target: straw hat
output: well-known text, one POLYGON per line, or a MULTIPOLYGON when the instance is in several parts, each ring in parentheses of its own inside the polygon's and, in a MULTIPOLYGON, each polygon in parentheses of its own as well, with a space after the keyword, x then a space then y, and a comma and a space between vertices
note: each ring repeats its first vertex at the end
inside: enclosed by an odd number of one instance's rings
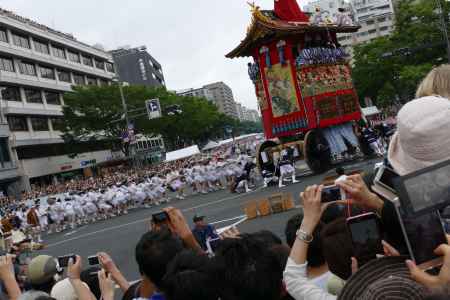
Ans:
POLYGON ((361 300, 392 299, 401 299, 420 300, 424 299, 427 294, 426 288, 412 280, 408 269, 405 262, 408 256, 400 256, 396 257, 385 257, 373 260, 366 264, 360 269, 348 280, 338 298, 338 300, 356 299, 361 300))
POLYGON ((401 175, 405 175, 446 160, 450 159, 450 135, 448 131, 450 127, 450 100, 445 98, 433 96, 416 99, 406 104, 399 112, 397 118, 397 124, 398 128, 391 141, 389 148, 388 157, 389 161, 396 171, 401 175))

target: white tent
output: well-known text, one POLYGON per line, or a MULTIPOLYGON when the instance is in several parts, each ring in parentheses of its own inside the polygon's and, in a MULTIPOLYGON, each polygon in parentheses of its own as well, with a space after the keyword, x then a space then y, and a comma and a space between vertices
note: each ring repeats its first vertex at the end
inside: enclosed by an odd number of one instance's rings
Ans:
POLYGON ((166 153, 166 161, 173 161, 189 157, 200 154, 200 151, 197 145, 195 145, 189 147, 174 151, 166 153))
POLYGON ((213 141, 209 141, 202 150, 202 151, 206 151, 214 149, 220 146, 220 144, 216 142, 213 141))

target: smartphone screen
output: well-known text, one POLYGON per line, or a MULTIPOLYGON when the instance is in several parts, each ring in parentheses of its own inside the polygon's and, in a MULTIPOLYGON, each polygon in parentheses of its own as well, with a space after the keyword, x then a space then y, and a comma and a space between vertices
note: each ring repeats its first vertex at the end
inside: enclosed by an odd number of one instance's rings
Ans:
MULTIPOLYGON (((411 257, 419 266, 435 260, 439 260, 440 257, 435 254, 434 251, 439 245, 448 243, 447 241, 442 222, 438 212, 427 213, 427 214, 417 217, 409 217, 405 215, 401 208, 397 208, 400 214, 401 222, 405 234, 407 238, 407 244, 411 257)), ((437 265, 429 265, 433 267, 437 265)))
POLYGON ((394 179, 399 177, 399 176, 396 172, 389 168, 386 168, 386 167, 382 169, 382 173, 379 179, 380 183, 389 188, 393 191, 395 191, 394 179))
POLYGON ((331 186, 327 187, 324 187, 322 191, 322 200, 321 198, 322 203, 334 202, 337 201, 341 200, 341 192, 340 187, 336 186, 331 186))
POLYGON ((74 254, 71 254, 67 255, 58 257, 58 263, 61 268, 66 268, 68 265, 70 258, 73 258, 73 261, 75 261, 76 257, 74 254))
POLYGON ((166 222, 169 218, 168 214, 167 213, 163 211, 164 212, 157 213, 152 215, 153 222, 156 224, 158 224, 166 222))
POLYGON ((382 242, 381 244, 382 238, 378 221, 378 217, 374 213, 369 213, 347 219, 347 225, 351 235, 353 246, 354 255, 357 259, 360 266, 366 263, 372 259, 375 259, 377 254, 383 253, 382 242))
POLYGON ((95 255, 93 256, 88 257, 88 261, 89 265, 94 266, 94 265, 98 265, 100 264, 98 256, 95 255))

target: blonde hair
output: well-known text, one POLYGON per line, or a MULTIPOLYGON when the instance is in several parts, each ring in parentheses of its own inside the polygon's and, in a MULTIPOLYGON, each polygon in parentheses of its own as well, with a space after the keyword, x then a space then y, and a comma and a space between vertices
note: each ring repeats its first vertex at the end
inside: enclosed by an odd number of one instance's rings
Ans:
POLYGON ((418 88, 416 94, 416 98, 419 98, 429 96, 441 96, 450 99, 450 65, 446 64, 435 68, 431 70, 421 83, 418 88))

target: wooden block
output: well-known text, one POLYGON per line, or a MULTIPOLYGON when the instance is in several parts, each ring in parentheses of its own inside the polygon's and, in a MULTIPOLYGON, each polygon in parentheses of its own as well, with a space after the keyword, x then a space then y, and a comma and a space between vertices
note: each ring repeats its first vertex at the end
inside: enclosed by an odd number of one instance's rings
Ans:
POLYGON ((295 208, 295 204, 294 202, 293 195, 290 193, 285 193, 283 199, 283 207, 284 211, 290 210, 295 208))
POLYGON ((259 215, 262 216, 266 216, 271 214, 272 213, 270 201, 268 199, 265 199, 258 201, 258 207, 259 215))
POLYGON ((269 198, 269 200, 271 207, 273 213, 280 213, 284 211, 283 202, 283 195, 282 193, 278 193, 278 194, 271 195, 269 198))
POLYGON ((244 211, 248 219, 253 219, 257 218, 258 214, 258 206, 256 201, 250 201, 245 204, 244 211))

